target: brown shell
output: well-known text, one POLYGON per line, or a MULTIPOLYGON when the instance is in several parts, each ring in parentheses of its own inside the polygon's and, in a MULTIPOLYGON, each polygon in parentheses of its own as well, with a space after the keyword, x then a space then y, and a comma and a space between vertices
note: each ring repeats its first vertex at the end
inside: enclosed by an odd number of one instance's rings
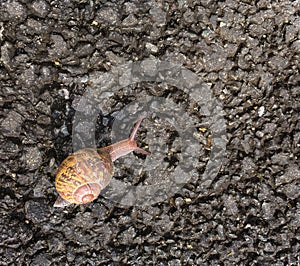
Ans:
POLYGON ((61 164, 58 169, 55 181, 55 185, 58 192, 63 199, 71 203, 80 204, 88 203, 97 198, 100 193, 100 191, 108 185, 113 175, 113 166, 109 152, 105 149, 100 149, 86 148, 77 151, 67 157, 61 164))

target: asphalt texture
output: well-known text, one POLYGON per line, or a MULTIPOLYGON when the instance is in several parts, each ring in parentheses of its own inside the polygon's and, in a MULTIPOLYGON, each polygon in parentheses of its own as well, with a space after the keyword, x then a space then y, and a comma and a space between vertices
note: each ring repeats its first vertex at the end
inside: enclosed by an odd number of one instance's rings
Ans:
POLYGON ((2 0, 0 4, 0 208, 0 265, 264 265, 300 265, 300 176, 299 161, 300 139, 299 101, 300 97, 300 0, 153 1, 49 0, 2 0), (128 136, 139 113, 148 106, 148 113, 137 135, 138 146, 150 151, 151 155, 130 154, 115 162, 115 176, 105 191, 92 203, 58 208, 52 207, 58 194, 55 188, 55 175, 58 167, 65 157, 77 148, 92 146, 103 147, 128 136), (121 66, 132 74, 123 76, 114 70, 121 66), (220 105, 207 106, 212 99, 220 105), (196 130, 190 135, 183 133, 192 128, 196 130), (217 119, 212 110, 217 110, 221 116, 217 119), (113 130, 117 120, 121 130, 113 130), (114 86, 116 76, 119 81, 119 87, 114 86), (146 99, 152 100, 150 108, 146 99), (209 174, 203 178, 209 167, 209 174), (195 84, 201 85, 197 91, 195 84))

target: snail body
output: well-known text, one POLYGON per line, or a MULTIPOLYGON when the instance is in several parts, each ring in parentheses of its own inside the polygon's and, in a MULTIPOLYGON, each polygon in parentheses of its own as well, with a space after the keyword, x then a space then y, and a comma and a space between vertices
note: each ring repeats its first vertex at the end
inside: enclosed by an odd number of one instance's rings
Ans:
POLYGON ((60 165, 56 174, 55 185, 59 195, 53 207, 63 207, 73 203, 76 204, 85 204, 90 202, 97 198, 102 190, 109 184, 113 175, 113 162, 117 159, 133 151, 144 154, 149 155, 150 153, 138 147, 135 138, 138 129, 142 121, 146 117, 143 115, 138 120, 129 138, 99 149, 91 148, 87 148, 81 149, 69 155, 60 165))

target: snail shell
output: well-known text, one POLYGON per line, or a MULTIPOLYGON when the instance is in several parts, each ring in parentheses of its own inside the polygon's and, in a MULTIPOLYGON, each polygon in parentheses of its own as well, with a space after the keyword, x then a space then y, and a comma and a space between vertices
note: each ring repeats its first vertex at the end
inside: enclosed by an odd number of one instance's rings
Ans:
POLYGON ((77 151, 66 158, 59 167, 56 178, 56 188, 62 198, 70 203, 80 204, 84 204, 92 201, 99 196, 101 190, 109 184, 113 174, 113 164, 109 153, 104 149, 98 149, 86 148, 77 151))

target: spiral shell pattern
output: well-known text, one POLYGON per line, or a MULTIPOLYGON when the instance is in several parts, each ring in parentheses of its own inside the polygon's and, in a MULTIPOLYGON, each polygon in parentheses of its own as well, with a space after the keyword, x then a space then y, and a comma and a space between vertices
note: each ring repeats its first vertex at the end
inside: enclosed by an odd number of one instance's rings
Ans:
POLYGON ((105 188, 109 183, 113 174, 113 166, 110 155, 107 149, 100 149, 86 148, 77 151, 70 155, 63 161, 58 170, 56 177, 56 188, 61 197, 68 202, 78 204, 84 204, 92 201, 97 198, 103 188, 105 188))

